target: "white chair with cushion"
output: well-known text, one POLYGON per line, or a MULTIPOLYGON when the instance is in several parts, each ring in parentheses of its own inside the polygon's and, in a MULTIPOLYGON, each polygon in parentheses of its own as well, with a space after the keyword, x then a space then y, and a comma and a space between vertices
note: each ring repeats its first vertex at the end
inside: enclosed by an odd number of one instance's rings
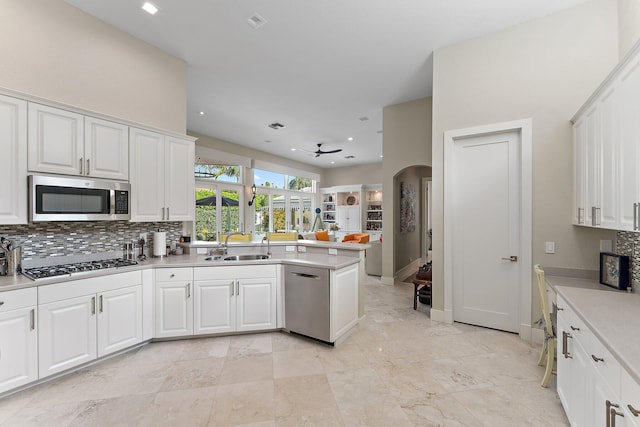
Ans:
POLYGON ((546 388, 552 372, 554 364, 557 340, 556 335, 555 326, 552 321, 547 299, 547 292, 544 271, 539 264, 535 264, 534 269, 537 276, 540 299, 540 303, 544 328, 544 341, 537 365, 541 366, 546 358, 546 368, 541 385, 546 388))

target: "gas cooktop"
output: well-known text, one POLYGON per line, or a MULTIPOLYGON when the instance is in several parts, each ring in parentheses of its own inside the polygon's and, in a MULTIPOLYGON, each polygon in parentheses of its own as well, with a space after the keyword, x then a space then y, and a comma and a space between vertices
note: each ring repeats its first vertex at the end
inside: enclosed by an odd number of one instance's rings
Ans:
POLYGON ((120 258, 115 259, 101 260, 51 266, 39 267, 24 269, 22 273, 26 276, 34 280, 65 275, 71 275, 75 273, 87 272, 91 271, 136 265, 138 261, 132 260, 128 260, 120 258))

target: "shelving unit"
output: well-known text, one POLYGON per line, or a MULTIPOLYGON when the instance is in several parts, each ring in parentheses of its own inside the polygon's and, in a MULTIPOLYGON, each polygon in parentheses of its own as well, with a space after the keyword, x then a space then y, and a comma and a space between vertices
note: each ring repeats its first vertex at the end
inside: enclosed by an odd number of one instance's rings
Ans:
POLYGON ((322 206, 322 220, 325 228, 329 228, 329 224, 334 224, 336 221, 336 210, 337 194, 334 192, 325 192, 321 190, 322 206))
POLYGON ((382 199, 383 201, 381 186, 368 186, 365 190, 366 209, 365 212, 365 232, 371 233, 371 241, 375 240, 379 240, 382 230, 383 211, 382 210, 382 199))

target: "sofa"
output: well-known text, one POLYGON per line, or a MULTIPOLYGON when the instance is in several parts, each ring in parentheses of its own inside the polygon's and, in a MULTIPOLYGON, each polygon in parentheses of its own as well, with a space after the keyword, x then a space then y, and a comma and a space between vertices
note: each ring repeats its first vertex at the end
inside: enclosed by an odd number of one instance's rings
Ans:
POLYGON ((342 242, 345 243, 356 243, 365 244, 369 242, 370 236, 368 233, 350 233, 352 234, 348 234, 343 238, 342 242))

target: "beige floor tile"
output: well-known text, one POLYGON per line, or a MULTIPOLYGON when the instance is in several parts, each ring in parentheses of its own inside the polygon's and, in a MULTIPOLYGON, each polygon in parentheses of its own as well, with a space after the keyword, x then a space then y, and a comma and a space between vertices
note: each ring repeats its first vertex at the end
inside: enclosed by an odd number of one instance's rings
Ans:
POLYGON ((42 426, 55 427, 69 426, 76 417, 93 404, 90 400, 83 402, 74 402, 46 405, 48 406, 30 406, 24 407, 2 422, 0 424, 2 426, 38 427, 42 426))
POLYGON ((270 354, 273 350, 271 334, 269 333, 257 333, 259 334, 238 335, 230 337, 230 343, 227 355, 227 359, 235 359, 262 354, 270 354))
POLYGON ((217 393, 217 387, 206 387, 184 390, 177 390, 157 393, 149 411, 147 411, 143 422, 147 425, 156 426, 162 425, 173 426, 185 425, 186 420, 189 426, 203 426, 207 425, 217 393))
POLYGON ((90 426, 94 427, 111 426, 151 426, 154 420, 151 420, 152 411, 155 394, 144 394, 146 395, 129 396, 93 401, 79 414, 73 420, 69 425, 71 427, 90 426))
POLYGON ((439 426, 458 427, 473 427, 478 426, 478 422, 474 415, 461 406, 457 400, 451 395, 425 395, 424 397, 402 405, 402 409, 411 423, 416 426, 431 427, 439 426))
POLYGON ((300 376, 306 376, 324 373, 323 365, 319 357, 316 349, 282 351, 273 354, 273 370, 274 378, 280 378, 300 376))
POLYGON ((161 391, 180 390, 212 386, 217 385, 223 368, 224 359, 216 358, 210 358, 208 359, 186 360, 173 363, 168 369, 166 378, 161 388, 161 391))
POLYGON ((261 354, 259 355, 248 356, 238 359, 226 359, 221 372, 219 384, 232 384, 246 382, 250 382, 266 380, 273 380, 273 358, 272 354, 261 354))
POLYGON ((359 407, 351 407, 339 410, 346 426, 382 426, 409 427, 413 426, 407 415, 400 406, 388 403, 376 405, 372 405, 364 404, 359 407))
POLYGON ((277 424, 289 422, 285 420, 296 420, 315 419, 320 414, 327 416, 338 413, 338 408, 334 394, 325 375, 314 375, 312 376, 284 378, 275 380, 275 412, 277 424))
POLYGON ((218 387, 216 399, 213 405, 209 420, 209 425, 214 426, 228 426, 243 425, 275 421, 274 400, 274 380, 268 380, 266 381, 252 382, 224 385, 218 387))
POLYGON ((226 358, 230 345, 231 337, 227 336, 228 337, 220 337, 202 338, 185 341, 183 351, 180 357, 180 360, 189 360, 211 358, 226 358))
POLYGON ((321 343, 299 336, 290 334, 285 332, 275 332, 271 334, 272 340, 273 352, 287 351, 294 350, 315 349, 322 345, 321 343))

